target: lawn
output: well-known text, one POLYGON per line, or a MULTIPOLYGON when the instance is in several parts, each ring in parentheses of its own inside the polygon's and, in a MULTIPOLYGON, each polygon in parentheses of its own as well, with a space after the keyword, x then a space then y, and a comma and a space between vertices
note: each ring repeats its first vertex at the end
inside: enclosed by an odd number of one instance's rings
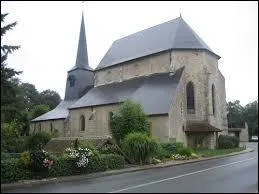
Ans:
POLYGON ((241 147, 237 148, 229 149, 214 149, 216 150, 208 149, 196 149, 194 150, 197 155, 201 157, 208 157, 220 155, 223 155, 235 152, 239 152, 243 150, 245 150, 245 148, 241 147))

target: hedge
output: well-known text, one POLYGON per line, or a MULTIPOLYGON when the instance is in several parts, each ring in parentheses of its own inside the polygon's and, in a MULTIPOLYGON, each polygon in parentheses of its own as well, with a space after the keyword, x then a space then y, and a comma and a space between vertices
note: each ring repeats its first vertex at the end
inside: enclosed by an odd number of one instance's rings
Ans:
MULTIPOLYGON (((88 164, 86 168, 76 168, 75 164, 72 160, 62 157, 57 158, 54 163, 51 169, 47 172, 48 177, 70 176, 73 175, 84 174, 105 171, 108 169, 114 169, 123 168, 125 163, 124 157, 116 154, 103 154, 99 156, 94 156, 90 159, 88 164)), ((42 178, 47 174, 36 172, 32 172, 30 169, 26 169, 22 164, 19 159, 11 159, 7 160, 1 160, 1 183, 5 183, 14 182, 20 180, 32 179, 38 178, 42 178)))
POLYGON ((233 136, 224 135, 220 135, 218 139, 218 148, 221 149, 229 149, 239 147, 239 139, 237 137, 233 136))
POLYGON ((106 161, 107 169, 116 169, 123 168, 125 164, 125 161, 123 156, 116 154, 104 154, 100 156, 103 157, 104 160, 106 161))
POLYGON ((32 179, 33 177, 33 173, 28 169, 24 168, 20 162, 19 158, 10 158, 12 159, 5 160, 1 160, 1 183, 7 183, 16 181, 21 180, 32 179))
POLYGON ((182 149, 184 147, 182 142, 167 142, 165 143, 160 143, 160 144, 162 148, 162 150, 161 151, 163 156, 167 158, 170 158, 172 154, 176 154, 178 150, 182 149))

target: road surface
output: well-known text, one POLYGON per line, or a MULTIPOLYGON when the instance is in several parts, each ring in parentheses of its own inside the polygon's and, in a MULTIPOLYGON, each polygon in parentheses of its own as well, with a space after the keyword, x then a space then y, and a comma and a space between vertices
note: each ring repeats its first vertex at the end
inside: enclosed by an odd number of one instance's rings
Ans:
POLYGON ((36 192, 53 192, 57 193, 62 192, 83 193, 108 192, 106 193, 116 192, 114 193, 122 192, 143 193, 147 192, 152 193, 157 192, 161 193, 164 192, 177 193, 181 192, 190 193, 198 193, 202 192, 211 193, 230 193, 258 193, 258 142, 248 143, 247 146, 255 148, 255 151, 233 156, 205 161, 157 169, 153 169, 129 173, 96 178, 84 180, 67 182, 50 184, 28 188, 23 188, 10 190, 6 191, 14 193, 19 192, 27 193, 36 192))

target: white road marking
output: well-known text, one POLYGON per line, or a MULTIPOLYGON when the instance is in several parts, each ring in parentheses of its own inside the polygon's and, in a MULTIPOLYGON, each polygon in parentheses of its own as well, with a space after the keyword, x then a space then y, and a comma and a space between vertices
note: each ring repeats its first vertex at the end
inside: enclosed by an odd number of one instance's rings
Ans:
POLYGON ((207 171, 214 169, 223 167, 235 164, 240 163, 251 160, 256 159, 255 156, 254 158, 250 158, 245 160, 235 162, 223 165, 221 165, 205 169, 189 173, 177 176, 164 179, 156 181, 154 181, 147 183, 137 185, 129 187, 123 188, 125 189, 115 190, 107 193, 117 193, 119 192, 128 190, 137 188, 147 186, 153 184, 160 183, 166 181, 175 179, 186 176, 199 173, 207 171))

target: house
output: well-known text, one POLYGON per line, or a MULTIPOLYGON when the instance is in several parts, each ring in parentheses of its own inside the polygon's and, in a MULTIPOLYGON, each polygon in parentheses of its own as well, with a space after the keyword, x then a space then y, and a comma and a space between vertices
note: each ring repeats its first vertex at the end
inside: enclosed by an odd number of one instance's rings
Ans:
POLYGON ((177 18, 138 32, 117 40, 113 43, 96 68, 92 69, 89 65, 85 32, 84 17, 82 16, 81 26, 76 61, 75 65, 68 71, 65 96, 64 100, 54 109, 36 118, 31 121, 31 132, 57 130, 60 138, 104 138, 111 135, 109 124, 110 115, 118 110, 119 104, 127 99, 133 100, 141 104, 151 123, 152 136, 163 141, 172 141, 183 142, 187 146, 194 147, 199 146, 215 149, 218 133, 227 134, 227 125, 225 79, 218 67, 219 56, 194 32, 181 16, 177 18))

